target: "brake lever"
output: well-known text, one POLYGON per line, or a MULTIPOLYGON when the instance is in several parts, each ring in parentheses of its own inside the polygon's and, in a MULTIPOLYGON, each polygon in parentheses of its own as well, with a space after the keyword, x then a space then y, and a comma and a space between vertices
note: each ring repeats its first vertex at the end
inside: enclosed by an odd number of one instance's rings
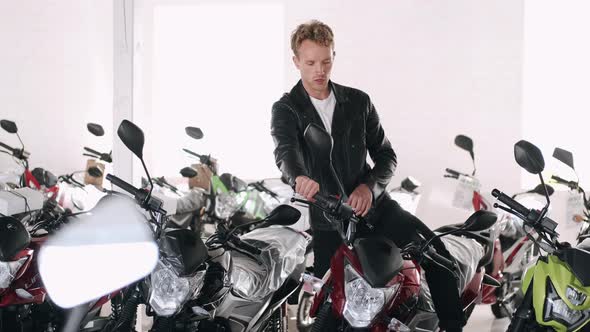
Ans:
POLYGON ((98 159, 100 159, 100 156, 98 156, 91 154, 87 153, 83 153, 83 156, 86 156, 98 159))

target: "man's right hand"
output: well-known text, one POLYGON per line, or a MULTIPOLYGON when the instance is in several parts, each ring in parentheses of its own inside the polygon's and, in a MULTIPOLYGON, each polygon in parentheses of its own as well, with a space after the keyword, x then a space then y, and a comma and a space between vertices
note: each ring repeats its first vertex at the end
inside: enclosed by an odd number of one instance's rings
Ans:
POLYGON ((315 194, 319 192, 319 184, 306 176, 299 176, 295 179, 296 185, 295 192, 303 196, 308 200, 313 202, 315 194))

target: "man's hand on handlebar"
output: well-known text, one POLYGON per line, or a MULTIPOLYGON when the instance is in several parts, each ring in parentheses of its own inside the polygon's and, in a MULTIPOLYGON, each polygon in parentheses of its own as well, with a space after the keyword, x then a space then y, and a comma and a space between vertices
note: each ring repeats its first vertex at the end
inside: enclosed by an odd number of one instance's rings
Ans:
POLYGON ((373 195, 369 187, 365 184, 360 184, 353 192, 350 196, 347 202, 353 209, 356 215, 362 217, 366 216, 372 205, 373 195))
POLYGON ((318 183, 306 176, 298 176, 295 181, 296 183, 295 192, 305 197, 308 201, 315 202, 314 195, 318 193, 320 188, 318 183))

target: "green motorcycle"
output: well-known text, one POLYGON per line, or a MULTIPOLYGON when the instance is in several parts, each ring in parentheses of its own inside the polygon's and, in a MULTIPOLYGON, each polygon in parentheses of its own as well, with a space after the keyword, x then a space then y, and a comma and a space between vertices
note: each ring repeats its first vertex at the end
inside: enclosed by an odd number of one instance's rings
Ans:
MULTIPOLYGON (((547 203, 541 210, 528 209, 507 195, 494 188, 492 195, 505 205, 494 204, 495 207, 500 208, 522 219, 528 236, 546 254, 539 257, 535 265, 528 268, 523 279, 522 290, 524 294, 523 301, 514 314, 507 330, 511 332, 530 331, 556 331, 560 332, 581 331, 590 331, 590 262, 590 247, 581 246, 573 247, 568 243, 562 243, 558 241, 559 234, 555 231, 557 223, 546 216, 550 202, 547 190, 545 192, 547 203)), ((526 141, 522 140, 514 145, 515 159, 520 166, 530 173, 539 175, 544 188, 546 186, 541 175, 545 165, 543 155, 537 147, 526 141)))

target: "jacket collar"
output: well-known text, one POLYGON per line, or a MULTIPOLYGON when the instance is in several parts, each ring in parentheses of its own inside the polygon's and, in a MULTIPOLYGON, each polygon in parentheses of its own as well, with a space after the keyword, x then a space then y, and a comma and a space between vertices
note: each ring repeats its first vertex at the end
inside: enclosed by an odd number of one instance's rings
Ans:
MULTIPOLYGON (((334 83, 330 80, 329 85, 333 92, 336 100, 336 106, 332 122, 332 128, 330 128, 333 135, 339 133, 346 131, 347 126, 348 108, 343 105, 349 101, 347 92, 343 86, 334 83)), ((296 108, 298 111, 303 113, 303 116, 309 118, 311 122, 315 123, 325 129, 326 129, 318 113, 315 109, 308 94, 303 85, 301 80, 292 88, 290 93, 293 102, 296 103, 296 108)))
MULTIPOLYGON (((303 85, 300 79, 297 84, 293 87, 290 93, 294 98, 296 102, 303 106, 306 101, 312 104, 308 94, 303 85)), ((330 88, 334 93, 336 100, 337 104, 340 104, 348 102, 348 96, 343 86, 335 83, 330 80, 329 83, 330 88)))

